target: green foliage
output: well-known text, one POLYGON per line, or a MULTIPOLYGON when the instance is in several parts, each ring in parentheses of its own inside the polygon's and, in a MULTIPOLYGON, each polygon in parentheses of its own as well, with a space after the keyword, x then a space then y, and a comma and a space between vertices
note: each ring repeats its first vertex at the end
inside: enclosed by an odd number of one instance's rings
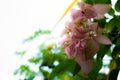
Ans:
POLYGON ((109 15, 114 16, 115 14, 115 12, 113 8, 112 7, 108 13, 109 15))
POLYGON ((83 0, 81 1, 89 4, 111 4, 111 0, 83 0))
POLYGON ((116 11, 120 12, 120 0, 117 0, 116 5, 115 3, 115 7, 116 11))
POLYGON ((26 51, 24 51, 18 52, 17 50, 16 54, 22 56, 24 56, 26 53, 26 51))
POLYGON ((107 23, 106 22, 105 26, 107 30, 107 31, 111 32, 113 29, 115 25, 115 19, 114 18, 112 19, 107 23))
POLYGON ((110 50, 110 46, 102 45, 101 44, 99 52, 97 54, 97 60, 102 60, 105 55, 105 53, 106 55, 109 50, 110 50))
POLYGON ((52 33, 49 31, 51 30, 43 30, 39 29, 39 30, 34 32, 34 34, 26 39, 25 38, 25 43, 27 41, 31 41, 38 37, 39 36, 45 34, 43 35, 48 34, 52 33))

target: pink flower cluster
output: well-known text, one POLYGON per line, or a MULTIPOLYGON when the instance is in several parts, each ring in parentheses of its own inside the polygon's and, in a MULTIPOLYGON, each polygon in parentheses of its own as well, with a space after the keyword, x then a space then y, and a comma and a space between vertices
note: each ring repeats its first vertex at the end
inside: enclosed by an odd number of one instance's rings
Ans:
POLYGON ((100 44, 109 45, 113 43, 106 37, 100 34, 106 30, 99 28, 98 24, 97 22, 93 22, 92 19, 102 19, 104 18, 104 14, 108 12, 110 10, 111 6, 112 5, 106 4, 99 4, 91 5, 81 2, 80 3, 80 9, 76 10, 77 9, 72 9, 71 12, 71 18, 72 20, 66 23, 66 26, 62 34, 66 36, 62 43, 61 43, 64 48, 64 50, 67 55, 70 59, 72 59, 74 58, 76 62, 80 65, 81 69, 85 75, 86 74, 87 74, 92 70, 93 66, 93 57, 99 50, 99 46, 100 44))

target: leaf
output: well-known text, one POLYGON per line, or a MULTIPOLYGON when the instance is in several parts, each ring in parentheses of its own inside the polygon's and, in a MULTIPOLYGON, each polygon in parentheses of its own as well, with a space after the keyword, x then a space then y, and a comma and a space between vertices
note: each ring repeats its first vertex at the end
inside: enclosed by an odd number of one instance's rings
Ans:
POLYGON ((113 58, 119 57, 120 53, 120 44, 116 44, 113 50, 112 55, 113 58))
POLYGON ((49 30, 44 30, 38 29, 40 30, 35 31, 33 35, 32 35, 26 39, 25 38, 24 42, 28 41, 32 41, 33 40, 39 36, 41 35, 50 34, 52 32, 49 30))
POLYGON ((75 62, 72 60, 67 60, 60 62, 59 65, 56 66, 53 70, 49 77, 50 80, 51 80, 55 77, 61 75, 67 71, 72 71, 73 70, 75 66, 75 62))
POLYGON ((106 19, 101 19, 103 20, 95 20, 93 21, 98 22, 99 26, 99 27, 104 28, 106 23, 106 19))
POLYGON ((88 74, 88 77, 92 80, 97 80, 97 76, 99 72, 99 71, 102 67, 102 60, 99 60, 94 63, 94 67, 92 71, 88 74))
POLYGON ((115 23, 118 29, 120 30, 120 21, 119 23, 120 19, 120 16, 115 16, 115 23))
POLYGON ((107 23, 105 25, 106 30, 109 32, 111 32, 113 29, 115 25, 115 19, 114 18, 112 19, 107 23))
POLYGON ((95 4, 95 1, 93 0, 83 0, 81 1, 89 4, 95 4))
POLYGON ((26 51, 24 51, 18 52, 17 50, 16 54, 22 56, 26 54, 26 51))
POLYGON ((115 5, 115 10, 119 12, 120 12, 120 0, 117 0, 116 4, 115 5))
POLYGON ((112 7, 108 13, 109 15, 114 16, 115 14, 115 12, 113 8, 112 7))
POLYGON ((80 67, 77 63, 76 63, 73 73, 74 76, 79 72, 81 68, 80 67))
POLYGON ((117 78, 119 71, 118 69, 113 69, 115 70, 112 70, 109 74, 108 80, 117 80, 117 78), (114 76, 113 77, 113 75, 114 75, 114 76))
POLYGON ((43 80, 47 79, 45 80, 48 80, 49 76, 50 73, 48 71, 41 69, 41 65, 39 68, 40 71, 43 75, 45 79, 43 80))
POLYGON ((110 49, 110 46, 108 45, 100 45, 100 49, 97 54, 97 60, 101 60, 104 56, 110 49))
POLYGON ((95 0, 95 4, 111 4, 111 0, 95 0))
POLYGON ((119 69, 120 71, 120 57, 118 57, 117 59, 116 57, 116 61, 117 69, 119 69))
POLYGON ((40 62, 40 58, 32 58, 28 60, 30 63, 38 64, 40 62))

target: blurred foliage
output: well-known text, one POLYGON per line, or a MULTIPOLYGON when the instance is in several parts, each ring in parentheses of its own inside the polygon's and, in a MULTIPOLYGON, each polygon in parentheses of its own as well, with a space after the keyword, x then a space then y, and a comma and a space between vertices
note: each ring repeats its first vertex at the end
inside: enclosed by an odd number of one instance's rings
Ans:
POLYGON ((45 34, 43 35, 48 34, 52 33, 51 32, 50 30, 44 30, 38 29, 40 30, 35 31, 33 35, 32 35, 26 39, 24 40, 27 41, 32 41, 39 36, 45 34))
MULTIPOLYGON (((117 0, 117 1, 115 4, 114 8, 109 11, 108 15, 112 17, 112 19, 110 18, 109 21, 106 21, 109 17, 104 18, 106 19, 100 20, 95 20, 93 21, 98 22, 101 28, 106 28, 106 30, 110 33, 104 33, 104 35, 108 36, 112 42, 113 44, 113 45, 109 46, 101 45, 100 48, 99 52, 97 54, 95 59, 94 57, 94 67, 92 71, 88 75, 84 75, 81 71, 81 69, 77 63, 72 59, 68 59, 62 48, 56 43, 52 43, 48 45, 44 43, 39 45, 38 52, 34 56, 27 60, 29 64, 25 64, 21 65, 18 69, 15 70, 14 74, 16 75, 20 74, 18 75, 24 76, 22 80, 35 80, 33 79, 37 76, 43 77, 43 80, 117 80, 118 75, 120 68, 120 15, 116 14, 116 12, 120 12, 120 0, 117 0), (110 63, 111 64, 104 64, 104 59, 103 59, 105 55, 107 55, 111 58, 110 63), (107 65, 109 72, 108 74, 105 74, 105 72, 100 72, 100 70, 105 66, 103 65, 107 65), (31 65, 38 66, 36 71, 31 68, 31 65), (114 47, 113 46, 114 44, 114 47), (43 75, 40 75, 41 74, 43 75)), ((31 36, 26 39, 26 41, 31 41, 38 37, 42 35, 43 36, 47 34, 49 36, 51 32, 48 30, 38 30, 31 36)), ((99 3, 104 4, 111 4, 111 0, 81 0, 84 2, 91 4, 95 4, 99 3)), ((16 52, 16 54, 23 55, 27 53, 24 51, 22 52, 16 52)))

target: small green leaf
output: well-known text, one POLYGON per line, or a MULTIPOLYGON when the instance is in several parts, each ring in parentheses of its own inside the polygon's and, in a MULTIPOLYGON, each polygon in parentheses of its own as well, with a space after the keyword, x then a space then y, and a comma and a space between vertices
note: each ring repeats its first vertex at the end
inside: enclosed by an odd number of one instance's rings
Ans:
POLYGON ((35 39, 36 38, 41 35, 50 34, 52 32, 49 30, 43 30, 39 29, 40 30, 33 32, 35 33, 23 41, 27 42, 25 41, 31 41, 35 39))
POLYGON ((107 23, 106 22, 105 27, 108 32, 111 32, 113 29, 115 25, 115 21, 116 20, 112 19, 107 23))
POLYGON ((110 50, 110 46, 108 45, 100 45, 100 49, 97 54, 97 60, 102 60, 102 59, 106 53, 110 50))
POLYGON ((40 62, 40 58, 32 58, 28 60, 31 64, 32 63, 36 64, 40 62))
POLYGON ((117 0, 116 4, 115 5, 115 10, 119 12, 120 12, 120 0, 117 0))
POLYGON ((101 19, 103 20, 95 20, 93 21, 98 22, 99 26, 102 28, 104 28, 106 23, 106 19, 101 19))
POLYGON ((26 54, 26 51, 17 52, 19 51, 16 52, 17 55, 21 55, 22 56, 26 54))
POLYGON ((109 15, 114 16, 115 14, 115 12, 113 8, 112 7, 108 13, 109 15))
POLYGON ((111 32, 113 29, 115 25, 115 19, 114 18, 112 19, 107 23, 105 25, 106 30, 109 32, 111 32))

